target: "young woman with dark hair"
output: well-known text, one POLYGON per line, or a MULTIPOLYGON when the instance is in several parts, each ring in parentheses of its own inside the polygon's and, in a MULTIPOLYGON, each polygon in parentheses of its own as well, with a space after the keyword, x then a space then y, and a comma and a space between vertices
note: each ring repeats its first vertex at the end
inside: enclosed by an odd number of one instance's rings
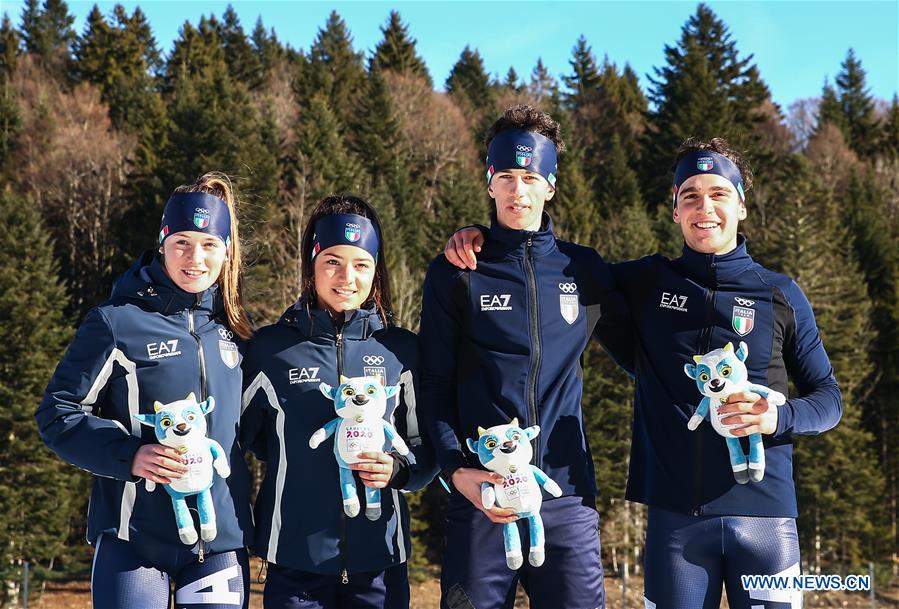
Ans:
MULTIPOLYGON (((269 563, 263 603, 267 609, 309 607, 347 608, 376 607, 404 609, 410 605, 406 564, 410 549, 409 513, 400 491, 413 491, 427 484, 436 472, 430 447, 421 439, 416 411, 415 390, 418 374, 417 335, 394 325, 381 226, 375 210, 364 200, 343 194, 323 199, 311 214, 302 239, 302 284, 300 297, 275 324, 261 329, 251 342, 245 367, 244 415, 242 421, 243 442, 266 462, 266 473, 255 505, 257 530, 253 551, 269 563), (412 450, 408 457, 381 448, 358 453, 361 462, 349 465, 363 487, 390 490, 381 495, 381 511, 358 508, 366 502, 343 499, 337 463, 329 439, 317 451, 309 446, 314 433, 335 417, 334 403, 319 390, 321 382, 337 387, 342 377, 375 377, 384 385, 401 387, 394 398, 389 399, 385 417, 391 421, 412 450)), ((363 495, 357 482, 356 499, 363 495)))

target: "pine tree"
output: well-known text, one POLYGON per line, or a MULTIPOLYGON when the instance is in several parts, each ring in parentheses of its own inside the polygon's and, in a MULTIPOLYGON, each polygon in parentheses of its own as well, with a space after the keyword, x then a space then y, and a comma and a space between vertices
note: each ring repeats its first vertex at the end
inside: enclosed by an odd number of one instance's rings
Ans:
POLYGON ((174 42, 173 49, 167 60, 164 77, 164 87, 166 92, 172 92, 177 80, 186 78, 199 76, 210 71, 214 72, 218 71, 227 72, 227 66, 224 47, 220 35, 218 21, 213 16, 208 18, 202 16, 197 27, 186 21, 179 32, 179 37, 174 42))
POLYGON ((399 12, 391 10, 388 21, 381 29, 383 38, 376 47, 369 64, 370 71, 376 68, 390 70, 403 74, 414 74, 422 78, 427 82, 429 87, 433 87, 433 82, 423 59, 417 54, 416 45, 416 40, 410 37, 407 25, 402 22, 399 12))
POLYGON ((757 68, 751 64, 752 56, 741 58, 726 26, 705 4, 701 4, 682 28, 681 37, 677 45, 665 47, 666 67, 656 68, 649 97, 656 109, 649 114, 649 129, 645 137, 643 164, 646 170, 643 180, 647 202, 653 204, 666 200, 670 187, 670 177, 658 169, 668 165, 675 150, 689 136, 704 138, 723 137, 736 147, 748 151, 757 165, 765 156, 759 127, 769 119, 763 109, 770 98, 767 87, 760 79, 757 68))
POLYGON ((259 88, 264 82, 264 77, 258 55, 254 51, 241 25, 237 14, 233 7, 229 4, 226 9, 220 27, 219 34, 223 44, 226 64, 227 63, 230 77, 243 83, 251 90, 259 88))
POLYGON ((887 158, 895 160, 899 159, 899 96, 894 95, 892 102, 882 123, 879 141, 879 154, 887 158))
POLYGON ((273 28, 267 33, 260 15, 257 20, 250 37, 252 47, 263 74, 266 78, 270 75, 276 63, 286 55, 286 51, 279 42, 273 28))
POLYGON ((589 103, 593 97, 600 80, 598 68, 592 50, 585 37, 581 35, 572 50, 572 57, 569 61, 572 71, 571 75, 561 78, 569 91, 565 95, 566 106, 571 110, 576 111, 589 103))
POLYGON ((355 51, 352 45, 352 38, 344 21, 334 10, 324 27, 319 32, 309 51, 308 60, 301 82, 302 90, 298 90, 298 98, 302 102, 310 100, 317 95, 324 95, 339 122, 341 134, 345 128, 344 119, 350 115, 360 93, 364 89, 365 73, 362 54, 355 51))
POLYGON ((767 178, 771 185, 767 196, 778 203, 779 212, 770 216, 753 242, 753 253, 762 264, 792 277, 802 288, 812 304, 820 331, 843 395, 843 416, 838 428, 816 437, 796 438, 795 471, 800 517, 798 521, 803 552, 814 568, 857 567, 864 561, 877 559, 882 552, 883 494, 883 474, 878 469, 871 436, 861 425, 861 405, 872 372, 871 349, 873 334, 869 326, 871 306, 857 260, 851 247, 845 247, 851 240, 829 190, 807 161, 797 155, 781 159, 777 175, 767 178))
POLYGON ((876 149, 876 139, 878 127, 876 114, 874 108, 874 102, 867 87, 865 80, 866 75, 860 60, 856 58, 854 50, 850 48, 844 61, 841 65, 841 71, 836 78, 836 82, 840 95, 840 103, 847 128, 846 133, 848 146, 861 157, 870 157, 876 149))
POLYGON ((75 34, 71 27, 74 22, 74 16, 70 15, 66 3, 62 0, 44 0, 42 8, 36 0, 26 0, 22 15, 21 32, 24 45, 26 51, 35 55, 51 65, 64 63, 68 55, 69 47, 75 38, 75 34))
POLYGON ((465 107, 476 113, 480 117, 495 114, 496 106, 496 99, 495 94, 491 86, 489 77, 485 69, 483 59, 478 51, 466 46, 456 63, 455 63, 445 84, 446 91, 465 107))
POLYGON ((513 92, 519 92, 523 89, 519 84, 519 78, 517 73, 511 65, 502 84, 503 88, 513 92))
POLYGON ((537 62, 531 74, 531 78, 527 88, 527 92, 537 103, 543 110, 548 112, 552 115, 556 115, 561 108, 561 95, 559 89, 558 83, 546 67, 541 58, 538 58, 537 62))
POLYGON ((863 174, 854 173, 840 202, 841 216, 846 226, 867 287, 867 294, 872 306, 870 319, 875 335, 871 351, 873 370, 870 383, 862 398, 864 426, 875 436, 880 464, 886 479, 887 504, 893 529, 891 544, 893 551, 897 548, 895 534, 896 523, 899 518, 895 507, 899 501, 899 460, 896 456, 899 445, 899 346, 899 266, 899 251, 896 247, 897 228, 885 229, 882 223, 886 197, 871 172, 863 174))
POLYGON ((25 256, 6 256, 0 265, 0 334, 4 347, 0 352, 0 399, 4 406, 0 415, 0 464, 0 572, 3 583, 0 595, 1 603, 14 601, 7 595, 16 590, 20 581, 23 560, 31 562, 33 567, 48 567, 66 553, 65 542, 77 494, 82 490, 84 475, 58 459, 40 440, 33 418, 34 409, 71 333, 63 312, 67 298, 65 287, 59 279, 47 230, 41 226, 39 213, 35 205, 5 190, 0 196, 0 212, 6 220, 0 227, 0 247, 7 252, 28 252, 25 256))
POLYGON ((8 15, 4 13, 0 27, 0 79, 6 80, 11 76, 15 69, 19 51, 19 46, 20 42, 18 33, 12 25, 11 21, 8 15))

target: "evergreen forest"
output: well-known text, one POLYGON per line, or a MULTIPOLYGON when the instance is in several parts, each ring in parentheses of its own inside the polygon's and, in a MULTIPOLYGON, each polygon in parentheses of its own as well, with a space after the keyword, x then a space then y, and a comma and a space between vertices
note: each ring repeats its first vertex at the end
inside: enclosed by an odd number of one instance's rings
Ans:
MULTIPOLYGON (((505 107, 523 103, 539 106, 560 121, 566 149, 560 157, 557 194, 548 207, 561 237, 595 247, 612 262, 652 254, 679 255, 683 242, 670 210, 671 164, 677 146, 687 137, 723 137, 747 154, 756 176, 743 229, 755 260, 794 277, 810 301, 843 393, 844 413, 838 428, 817 437, 795 437, 794 471, 800 509, 798 523, 805 573, 859 573, 875 563, 879 582, 897 576, 899 541, 899 101, 872 98, 862 61, 851 48, 822 89, 784 108, 774 103, 764 76, 711 8, 701 4, 664 45, 664 64, 654 68, 644 89, 632 67, 604 59, 583 36, 573 42, 567 74, 551 74, 540 60, 529 73, 491 77, 477 48, 464 47, 448 75, 431 74, 399 12, 385 14, 380 42, 370 51, 358 50, 342 16, 333 11, 307 49, 288 46, 261 20, 243 25, 232 8, 184 23, 170 49, 161 48, 142 9, 92 10, 81 32, 64 0, 27 0, 20 15, 3 15, 0 40, 0 247, 0 404, 0 606, 13 597, 25 560, 39 579, 86 576, 92 551, 83 541, 90 475, 61 462, 40 441, 32 416, 48 380, 85 312, 108 296, 112 283, 143 250, 153 247, 163 205, 174 188, 214 169, 231 175, 239 196, 242 234, 246 243, 248 307, 257 325, 273 322, 300 292, 300 235, 310 209, 326 194, 351 191, 373 202, 384 222, 395 312, 401 325, 417 330, 423 272, 456 227, 487 220, 491 205, 483 184, 484 132, 505 107)), ((584 414, 598 477, 603 557, 607 572, 640 571, 646 508, 623 500, 629 450, 633 385, 596 344, 584 354, 584 414)), ((409 497, 414 519, 414 576, 431 578, 439 561, 445 492, 437 483, 409 497)))

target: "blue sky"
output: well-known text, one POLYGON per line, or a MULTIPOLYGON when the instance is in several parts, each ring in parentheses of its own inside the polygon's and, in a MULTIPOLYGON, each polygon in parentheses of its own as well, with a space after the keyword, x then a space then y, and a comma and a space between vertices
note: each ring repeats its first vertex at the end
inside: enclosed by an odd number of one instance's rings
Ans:
MULTIPOLYGON (((521 1, 387 2, 358 0, 353 2, 290 2, 286 1, 232 2, 248 33, 260 14, 266 27, 274 27, 279 38, 297 48, 308 48, 333 8, 346 20, 357 50, 372 50, 381 37, 380 29, 391 9, 398 9, 437 83, 440 87, 466 44, 479 49, 491 74, 504 75, 512 65, 521 77, 529 75, 539 56, 555 76, 568 73, 572 46, 583 33, 600 61, 604 55, 617 64, 630 63, 647 87, 646 75, 664 63, 663 47, 677 42, 682 24, 695 10, 695 2, 535 2, 521 1)), ((851 46, 867 71, 867 81, 873 96, 890 100, 899 88, 899 3, 895 0, 873 1, 733 1, 708 3, 729 28, 742 56, 751 53, 776 102, 785 108, 796 98, 819 96, 825 78, 833 79, 851 46)), ((185 19, 195 23, 202 14, 223 13, 227 2, 172 0, 146 0, 142 2, 122 2, 130 12, 138 4, 148 16, 160 47, 167 52, 185 19)), ((69 2, 79 34, 94 2, 69 2)), ((22 2, 3 0, 2 7, 18 26, 22 2)), ((105 14, 110 12, 114 2, 97 2, 105 14)))

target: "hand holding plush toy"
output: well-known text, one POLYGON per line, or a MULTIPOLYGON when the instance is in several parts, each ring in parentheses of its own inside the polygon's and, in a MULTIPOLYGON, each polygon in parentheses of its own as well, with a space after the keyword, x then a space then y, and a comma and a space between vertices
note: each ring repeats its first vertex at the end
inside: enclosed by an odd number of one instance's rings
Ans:
POLYGON ((757 482, 763 480, 765 467, 764 448, 760 433, 749 434, 750 450, 748 463, 738 438, 732 435, 730 427, 722 423, 721 419, 731 415, 720 415, 719 410, 731 394, 751 391, 765 397, 770 405, 776 407, 784 404, 786 400, 784 395, 767 387, 750 383, 745 362, 748 356, 748 345, 741 341, 735 353, 732 343, 727 343, 723 349, 716 349, 704 355, 694 355, 695 364, 685 364, 684 370, 688 377, 696 380, 696 385, 704 397, 688 422, 688 429, 694 431, 707 416, 715 431, 726 438, 732 470, 736 481, 740 484, 746 484, 750 479, 757 482))
MULTIPOLYGON (((530 441, 539 434, 539 425, 521 429, 516 417, 507 425, 494 426, 487 429, 478 428, 478 441, 467 440, 468 449, 477 454, 484 467, 503 476, 503 484, 482 483, 482 502, 487 509, 496 505, 517 510, 518 516, 528 520, 530 539, 529 563, 538 568, 545 560, 545 541, 542 520, 539 513, 542 502, 541 486, 551 495, 558 497, 562 494, 560 487, 541 470, 530 464, 533 452, 530 441)), ((504 524, 503 532, 507 566, 514 570, 522 566, 523 560, 517 524, 513 522, 504 524)))
MULTIPOLYGON (((409 449, 392 424, 384 419, 388 399, 397 394, 398 386, 383 387, 378 379, 373 377, 360 377, 348 378, 341 376, 341 383, 336 389, 322 382, 319 387, 323 394, 334 401, 335 410, 338 416, 316 431, 309 440, 310 447, 316 449, 328 436, 335 435, 334 452, 338 464, 344 512, 350 517, 358 516, 360 509, 353 472, 347 465, 360 462, 358 454, 362 452, 379 452, 384 449, 385 439, 402 455, 409 454, 409 449)), ((370 520, 376 520, 381 516, 380 489, 365 487, 366 506, 365 515, 370 520)))
MULTIPOLYGON (((200 521, 200 535, 204 541, 212 541, 217 535, 215 514, 210 489, 213 483, 213 469, 223 478, 230 476, 230 469, 225 452, 219 443, 206 436, 207 426, 205 415, 213 410, 216 401, 211 396, 199 404, 192 392, 186 399, 166 404, 155 401, 154 406, 155 415, 134 415, 140 423, 155 428, 156 436, 160 444, 176 449, 182 455, 181 462, 189 469, 183 477, 163 485, 171 497, 180 539, 185 544, 192 545, 197 542, 198 536, 185 499, 189 496, 197 495, 197 505, 200 521)), ((156 483, 146 479, 147 492, 154 492, 156 483)))

